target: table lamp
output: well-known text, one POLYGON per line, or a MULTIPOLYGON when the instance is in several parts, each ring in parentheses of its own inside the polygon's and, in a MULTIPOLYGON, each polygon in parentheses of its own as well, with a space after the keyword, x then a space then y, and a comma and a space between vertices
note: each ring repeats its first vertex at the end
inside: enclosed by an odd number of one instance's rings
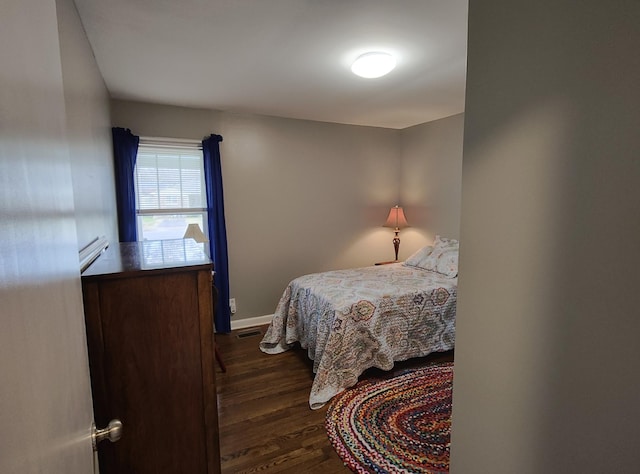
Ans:
POLYGON ((390 209, 390 211, 386 221, 383 227, 394 228, 395 236, 393 240, 393 243, 395 251, 395 260, 398 261, 398 254, 400 242, 399 236, 399 231, 404 228, 409 227, 404 213, 403 208, 396 205, 390 209))

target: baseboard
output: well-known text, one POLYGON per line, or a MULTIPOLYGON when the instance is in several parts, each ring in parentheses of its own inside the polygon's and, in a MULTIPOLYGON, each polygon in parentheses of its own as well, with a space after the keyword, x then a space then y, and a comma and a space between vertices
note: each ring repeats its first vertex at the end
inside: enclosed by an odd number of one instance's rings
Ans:
POLYGON ((253 327, 268 324, 272 321, 273 314, 261 316, 248 318, 236 320, 231 320, 231 330, 253 327))

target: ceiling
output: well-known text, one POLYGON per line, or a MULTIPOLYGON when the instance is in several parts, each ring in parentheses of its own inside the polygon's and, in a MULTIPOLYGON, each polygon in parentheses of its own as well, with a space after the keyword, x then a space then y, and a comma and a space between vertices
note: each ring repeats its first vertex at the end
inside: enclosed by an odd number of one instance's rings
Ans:
POLYGON ((466 64, 467 0, 90 0, 74 0, 105 83, 113 98, 320 121, 400 129, 463 112, 466 64), (389 75, 376 79, 365 79, 351 74, 350 64, 358 55, 371 50, 390 52, 397 56, 397 66, 389 75))

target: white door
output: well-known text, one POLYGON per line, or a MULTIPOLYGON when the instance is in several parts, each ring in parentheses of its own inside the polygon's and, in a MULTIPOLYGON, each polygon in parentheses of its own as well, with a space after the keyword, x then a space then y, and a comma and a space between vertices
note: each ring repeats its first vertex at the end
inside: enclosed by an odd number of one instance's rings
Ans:
POLYGON ((55 0, 1 0, 0 5, 0 189, 0 474, 90 474, 94 468, 89 429, 93 418, 82 305, 70 166, 65 131, 65 113, 55 0))

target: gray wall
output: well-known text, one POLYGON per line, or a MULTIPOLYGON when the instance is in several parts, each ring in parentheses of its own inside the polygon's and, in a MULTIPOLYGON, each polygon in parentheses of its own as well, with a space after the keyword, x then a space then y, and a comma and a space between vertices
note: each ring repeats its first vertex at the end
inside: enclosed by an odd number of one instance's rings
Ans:
POLYGON ((637 472, 640 416, 637 404, 640 391, 639 245, 640 225, 640 91, 640 2, 634 1, 533 2, 486 0, 470 3, 467 95, 465 121, 459 295, 456 331, 456 369, 454 385, 451 472, 457 473, 481 472, 504 473, 637 472))
MULTIPOLYGON (((407 153, 407 167, 401 166, 401 134, 399 130, 343 125, 251 115, 239 115, 210 110, 184 108, 114 100, 112 104, 112 124, 130 129, 138 135, 201 139, 205 134, 216 133, 224 137, 221 147, 229 253, 231 297, 236 297, 238 310, 233 320, 272 314, 282 292, 290 280, 303 274, 339 268, 364 266, 393 258, 392 231, 382 227, 390 206, 402 201, 400 181, 422 159, 419 127, 408 132, 410 143, 407 153)), ((414 227, 403 232, 400 258, 404 259, 430 238, 429 221, 422 229, 418 220, 414 227)), ((448 153, 447 158, 461 163, 461 120, 459 116, 448 124, 456 130, 448 134, 446 122, 434 125, 434 135, 441 131, 457 140, 458 156, 448 153)), ((460 174, 452 187, 459 189, 460 174)), ((417 173, 425 173, 426 169, 419 167, 417 173)), ((422 129, 430 134, 431 127, 422 129)), ((413 195, 414 200, 424 196, 413 195)))
POLYGON ((400 239, 415 248, 431 242, 437 233, 452 238, 459 238, 463 136, 464 114, 452 116, 401 130, 401 170, 400 189, 401 199, 410 225, 417 230, 415 237, 409 230, 403 232, 401 236, 408 233, 408 238, 400 239), (423 239, 418 241, 418 232, 423 239))
POLYGON ((200 139, 207 134, 216 133, 223 136, 221 147, 229 254, 231 296, 237 299, 236 319, 272 314, 285 285, 292 279, 302 274, 338 268, 369 265, 389 258, 392 234, 380 227, 386 217, 387 207, 397 199, 398 159, 398 132, 387 129, 342 125, 251 115, 238 115, 209 110, 183 108, 112 100, 112 124, 132 129, 136 135, 200 139))
POLYGON ((71 0, 57 1, 57 14, 66 114, 67 134, 70 154, 78 245, 81 249, 97 236, 105 235, 110 242, 117 242, 117 223, 109 105, 109 96, 98 68, 74 4, 71 0))

